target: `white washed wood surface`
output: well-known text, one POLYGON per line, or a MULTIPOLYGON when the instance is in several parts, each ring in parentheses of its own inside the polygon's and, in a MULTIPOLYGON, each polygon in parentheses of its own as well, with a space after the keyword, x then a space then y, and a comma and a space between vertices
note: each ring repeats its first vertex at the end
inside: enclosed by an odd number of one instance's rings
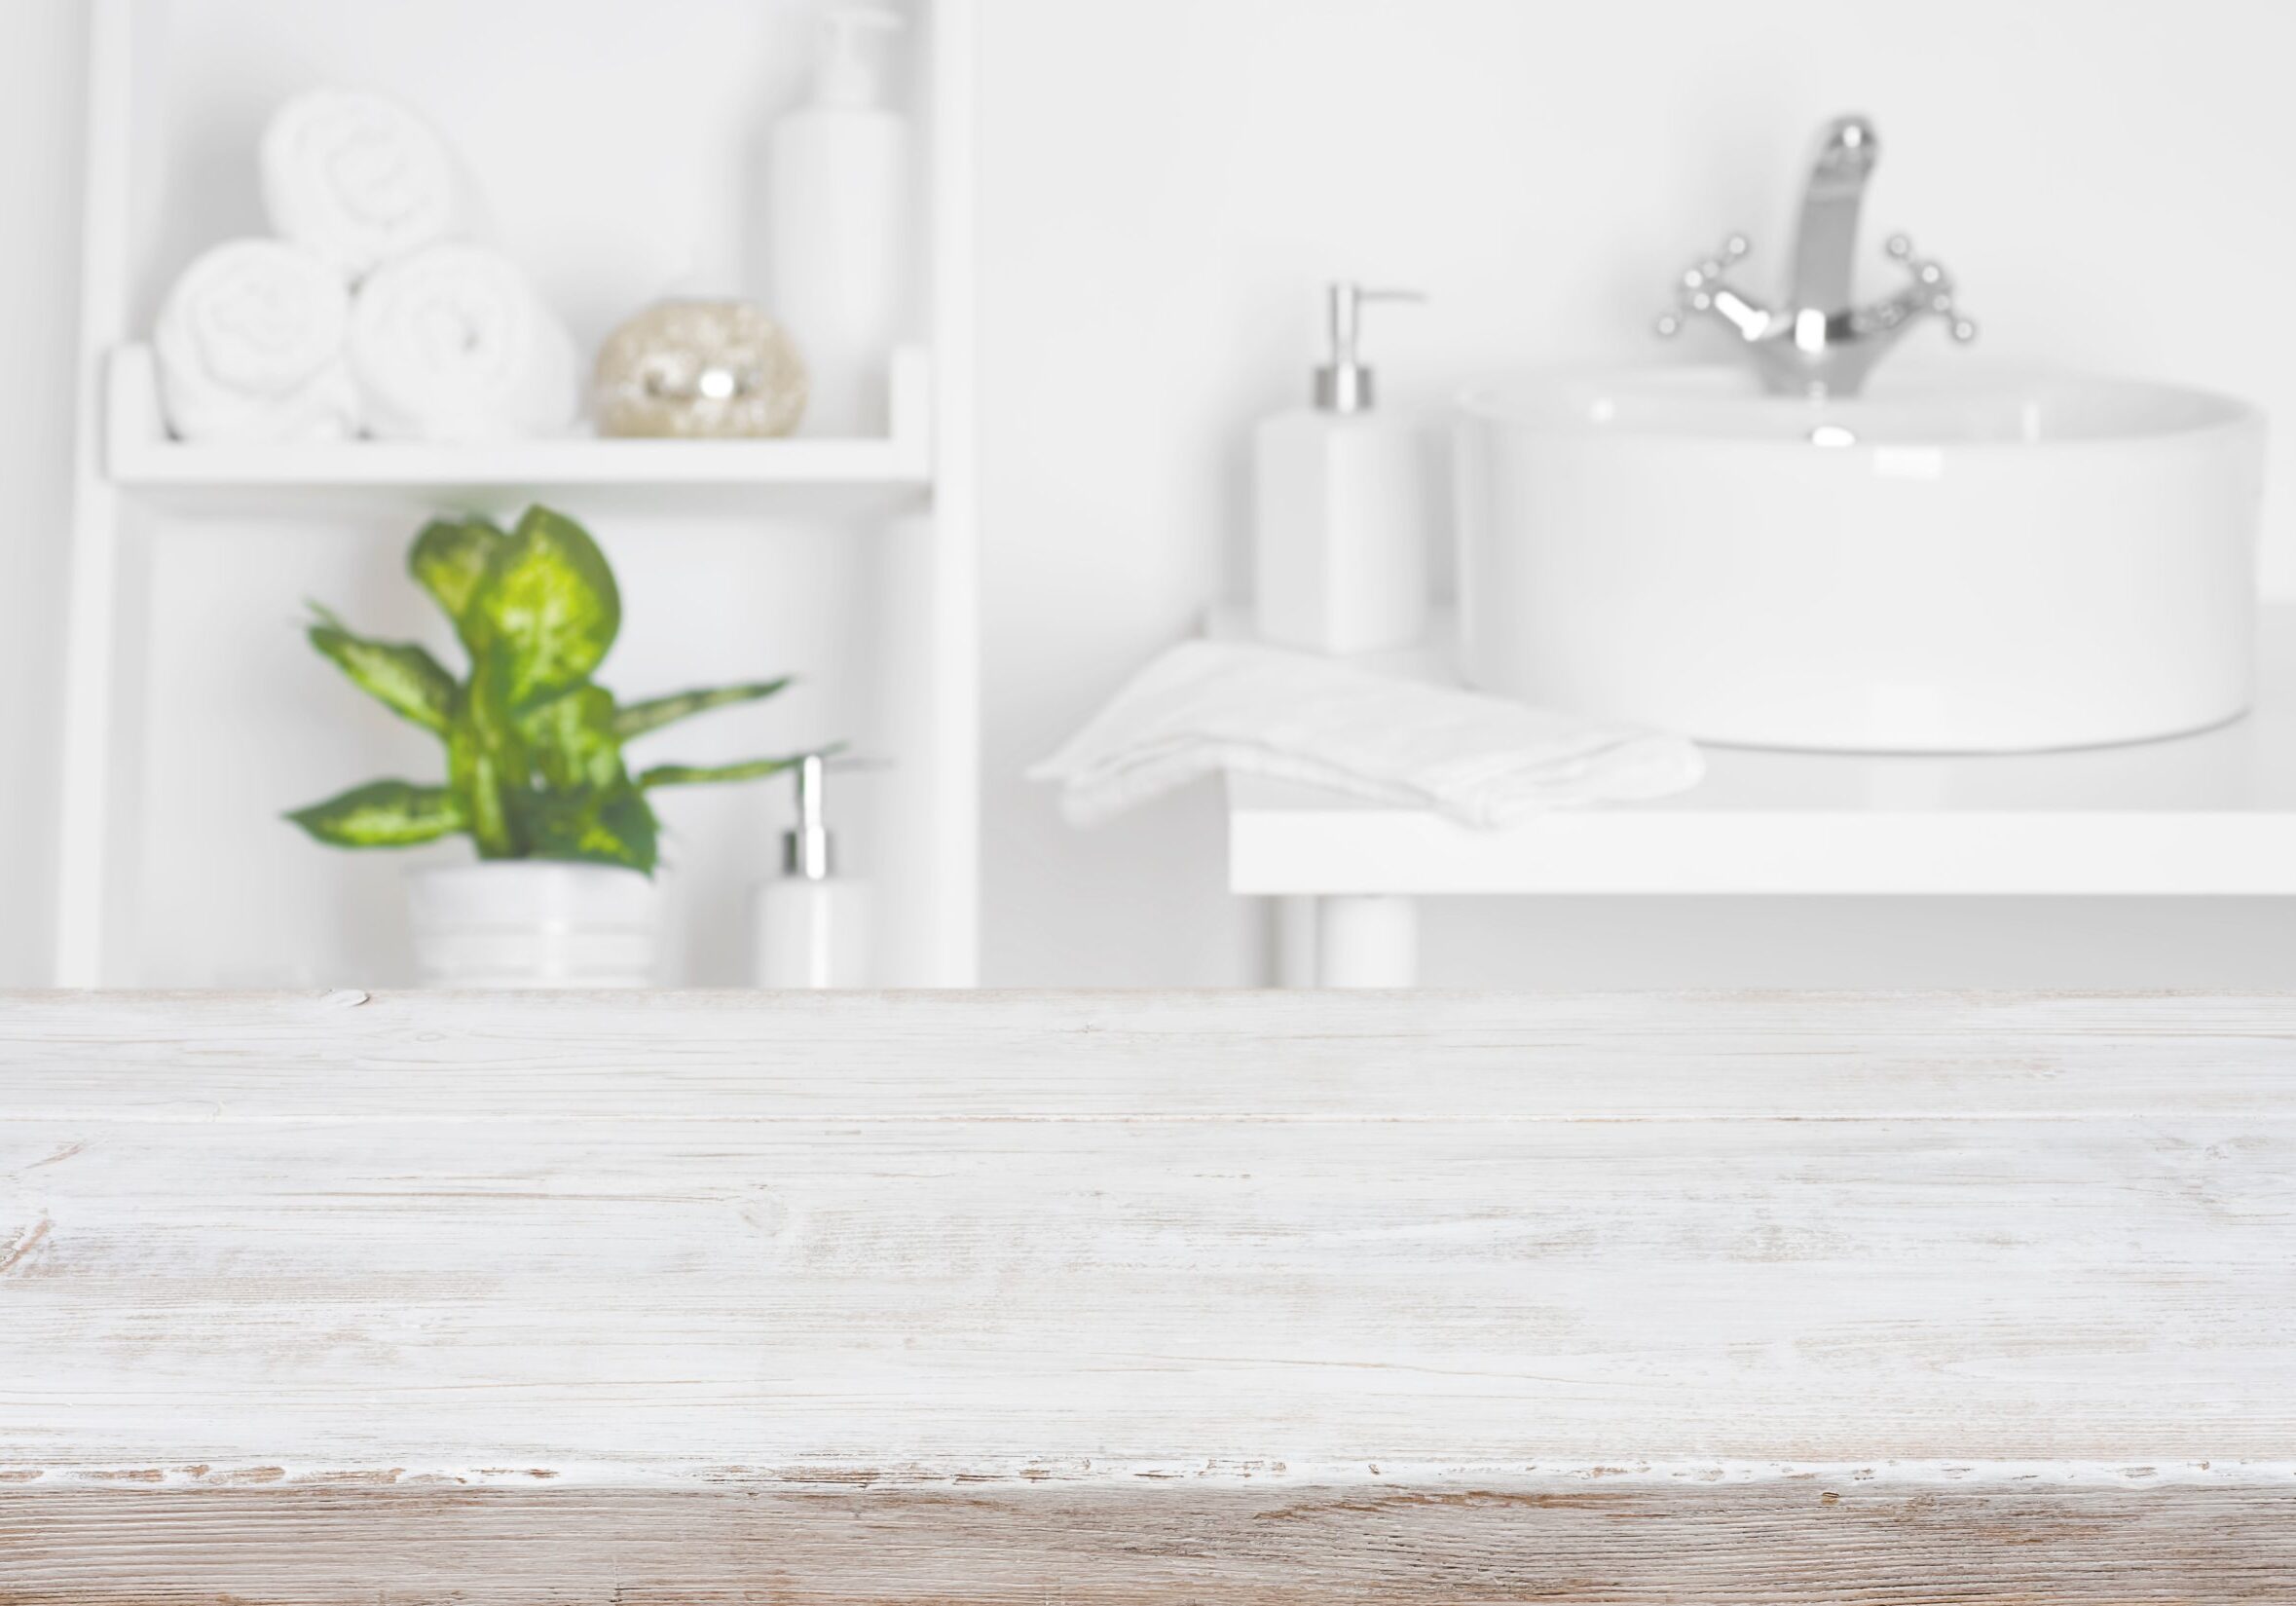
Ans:
POLYGON ((0 1467, 62 1474, 146 1466, 689 1468, 1078 1472, 1088 1461, 1182 1470, 1363 1470, 1379 1462, 1515 1470, 1621 1461, 2081 1460, 2119 1464, 2296 1459, 2296 1002, 2284 999, 988 997, 490 1000, 350 995, 330 999, 73 996, 15 1000, 0 1016, 0 1467))
POLYGON ((541 1576, 505 1559, 539 1544, 619 1600, 1284 1594, 1584 1600, 2296 1600, 2296 998, 1180 995, 547 998, 81 996, 0 1002, 0 1599, 477 1599, 541 1576), (313 1571, 309 1523, 334 1521, 390 1556, 471 1554, 460 1572, 313 1571), (764 1545, 782 1558, 770 1587, 712 1560, 764 1545), (969 1522, 1000 1539, 945 1576, 950 1532, 969 1522))

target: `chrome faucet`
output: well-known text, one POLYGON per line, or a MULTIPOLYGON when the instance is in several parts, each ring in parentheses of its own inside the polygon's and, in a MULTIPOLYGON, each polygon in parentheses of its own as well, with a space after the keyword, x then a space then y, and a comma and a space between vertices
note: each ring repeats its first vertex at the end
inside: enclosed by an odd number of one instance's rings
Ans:
POLYGON ((1889 238, 1885 254, 1906 267, 1910 281, 1895 295, 1864 307, 1852 306, 1854 261, 1864 191, 1879 157, 1879 140, 1869 119, 1849 115, 1833 121, 1823 131, 1802 201, 1790 304, 1780 311, 1763 306, 1731 285, 1724 276, 1752 250, 1746 236, 1734 233, 1717 252, 1689 266, 1677 287, 1675 307, 1657 320, 1658 335, 1673 338, 1693 316, 1711 316, 1734 330, 1751 354, 1766 390, 1774 393, 1817 396, 1857 394, 1876 362, 1924 316, 1944 319, 1955 342, 1975 341, 1979 327, 1957 310, 1953 282, 1940 263, 1915 257, 1911 243, 1903 233, 1889 238))

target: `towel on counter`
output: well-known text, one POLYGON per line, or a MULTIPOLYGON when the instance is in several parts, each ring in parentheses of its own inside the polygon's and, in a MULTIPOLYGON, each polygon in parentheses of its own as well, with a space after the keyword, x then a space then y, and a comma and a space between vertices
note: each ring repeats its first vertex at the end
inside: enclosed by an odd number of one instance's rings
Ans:
POLYGON ((358 432, 357 399, 343 357, 351 297, 333 266, 298 245, 268 240, 241 240, 218 245, 195 259, 171 287, 156 322, 153 341, 163 409, 172 433, 186 440, 279 442, 341 439, 358 432))
POLYGON ((1092 825, 1215 770, 1298 780, 1380 803, 1433 810, 1469 826, 1500 829, 1551 808, 1655 798, 1687 789, 1700 781, 1704 764, 1687 739, 1596 720, 1538 710, 1494 696, 1383 675, 1329 659, 1254 645, 1198 640, 1170 650, 1138 675, 1060 751, 1028 771, 1032 779, 1061 783, 1063 811, 1073 824, 1092 825))
POLYGON ((455 232, 467 205, 457 163, 443 139, 417 114, 388 97, 368 93, 320 90, 298 95, 277 110, 265 129, 260 147, 261 187, 274 231, 332 261, 347 278, 359 280, 384 262, 438 242, 455 232))
POLYGON ((442 244, 381 267, 360 285, 352 308, 348 355, 370 433, 380 438, 460 442, 552 434, 566 431, 578 411, 577 352, 572 335, 517 267, 491 249, 467 244, 442 244))

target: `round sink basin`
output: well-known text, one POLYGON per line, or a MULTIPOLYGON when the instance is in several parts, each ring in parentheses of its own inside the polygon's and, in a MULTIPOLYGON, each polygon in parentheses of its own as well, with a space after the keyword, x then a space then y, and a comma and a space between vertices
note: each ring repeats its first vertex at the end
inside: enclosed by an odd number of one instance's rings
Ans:
POLYGON ((2263 415, 2240 401, 2172 387, 2086 377, 1880 376, 1866 398, 1819 401, 1768 396, 1736 369, 1680 369, 1528 379, 1490 386, 1462 399, 1457 442, 1463 674, 1476 685, 1543 705, 1626 718, 1722 744, 1890 752, 2006 752, 2105 744, 2179 734, 2237 718, 2249 699, 2264 449, 2263 415))

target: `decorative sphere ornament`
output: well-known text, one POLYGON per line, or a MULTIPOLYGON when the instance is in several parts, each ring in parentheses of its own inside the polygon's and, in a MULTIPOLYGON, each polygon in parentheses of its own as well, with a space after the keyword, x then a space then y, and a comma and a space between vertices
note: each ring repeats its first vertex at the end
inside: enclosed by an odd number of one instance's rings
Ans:
POLYGON ((594 378, 593 403, 601 434, 618 437, 734 438, 779 437, 793 433, 802 419, 810 386, 805 364, 786 331, 753 303, 735 300, 676 299, 650 305, 617 328, 601 348, 594 378))

